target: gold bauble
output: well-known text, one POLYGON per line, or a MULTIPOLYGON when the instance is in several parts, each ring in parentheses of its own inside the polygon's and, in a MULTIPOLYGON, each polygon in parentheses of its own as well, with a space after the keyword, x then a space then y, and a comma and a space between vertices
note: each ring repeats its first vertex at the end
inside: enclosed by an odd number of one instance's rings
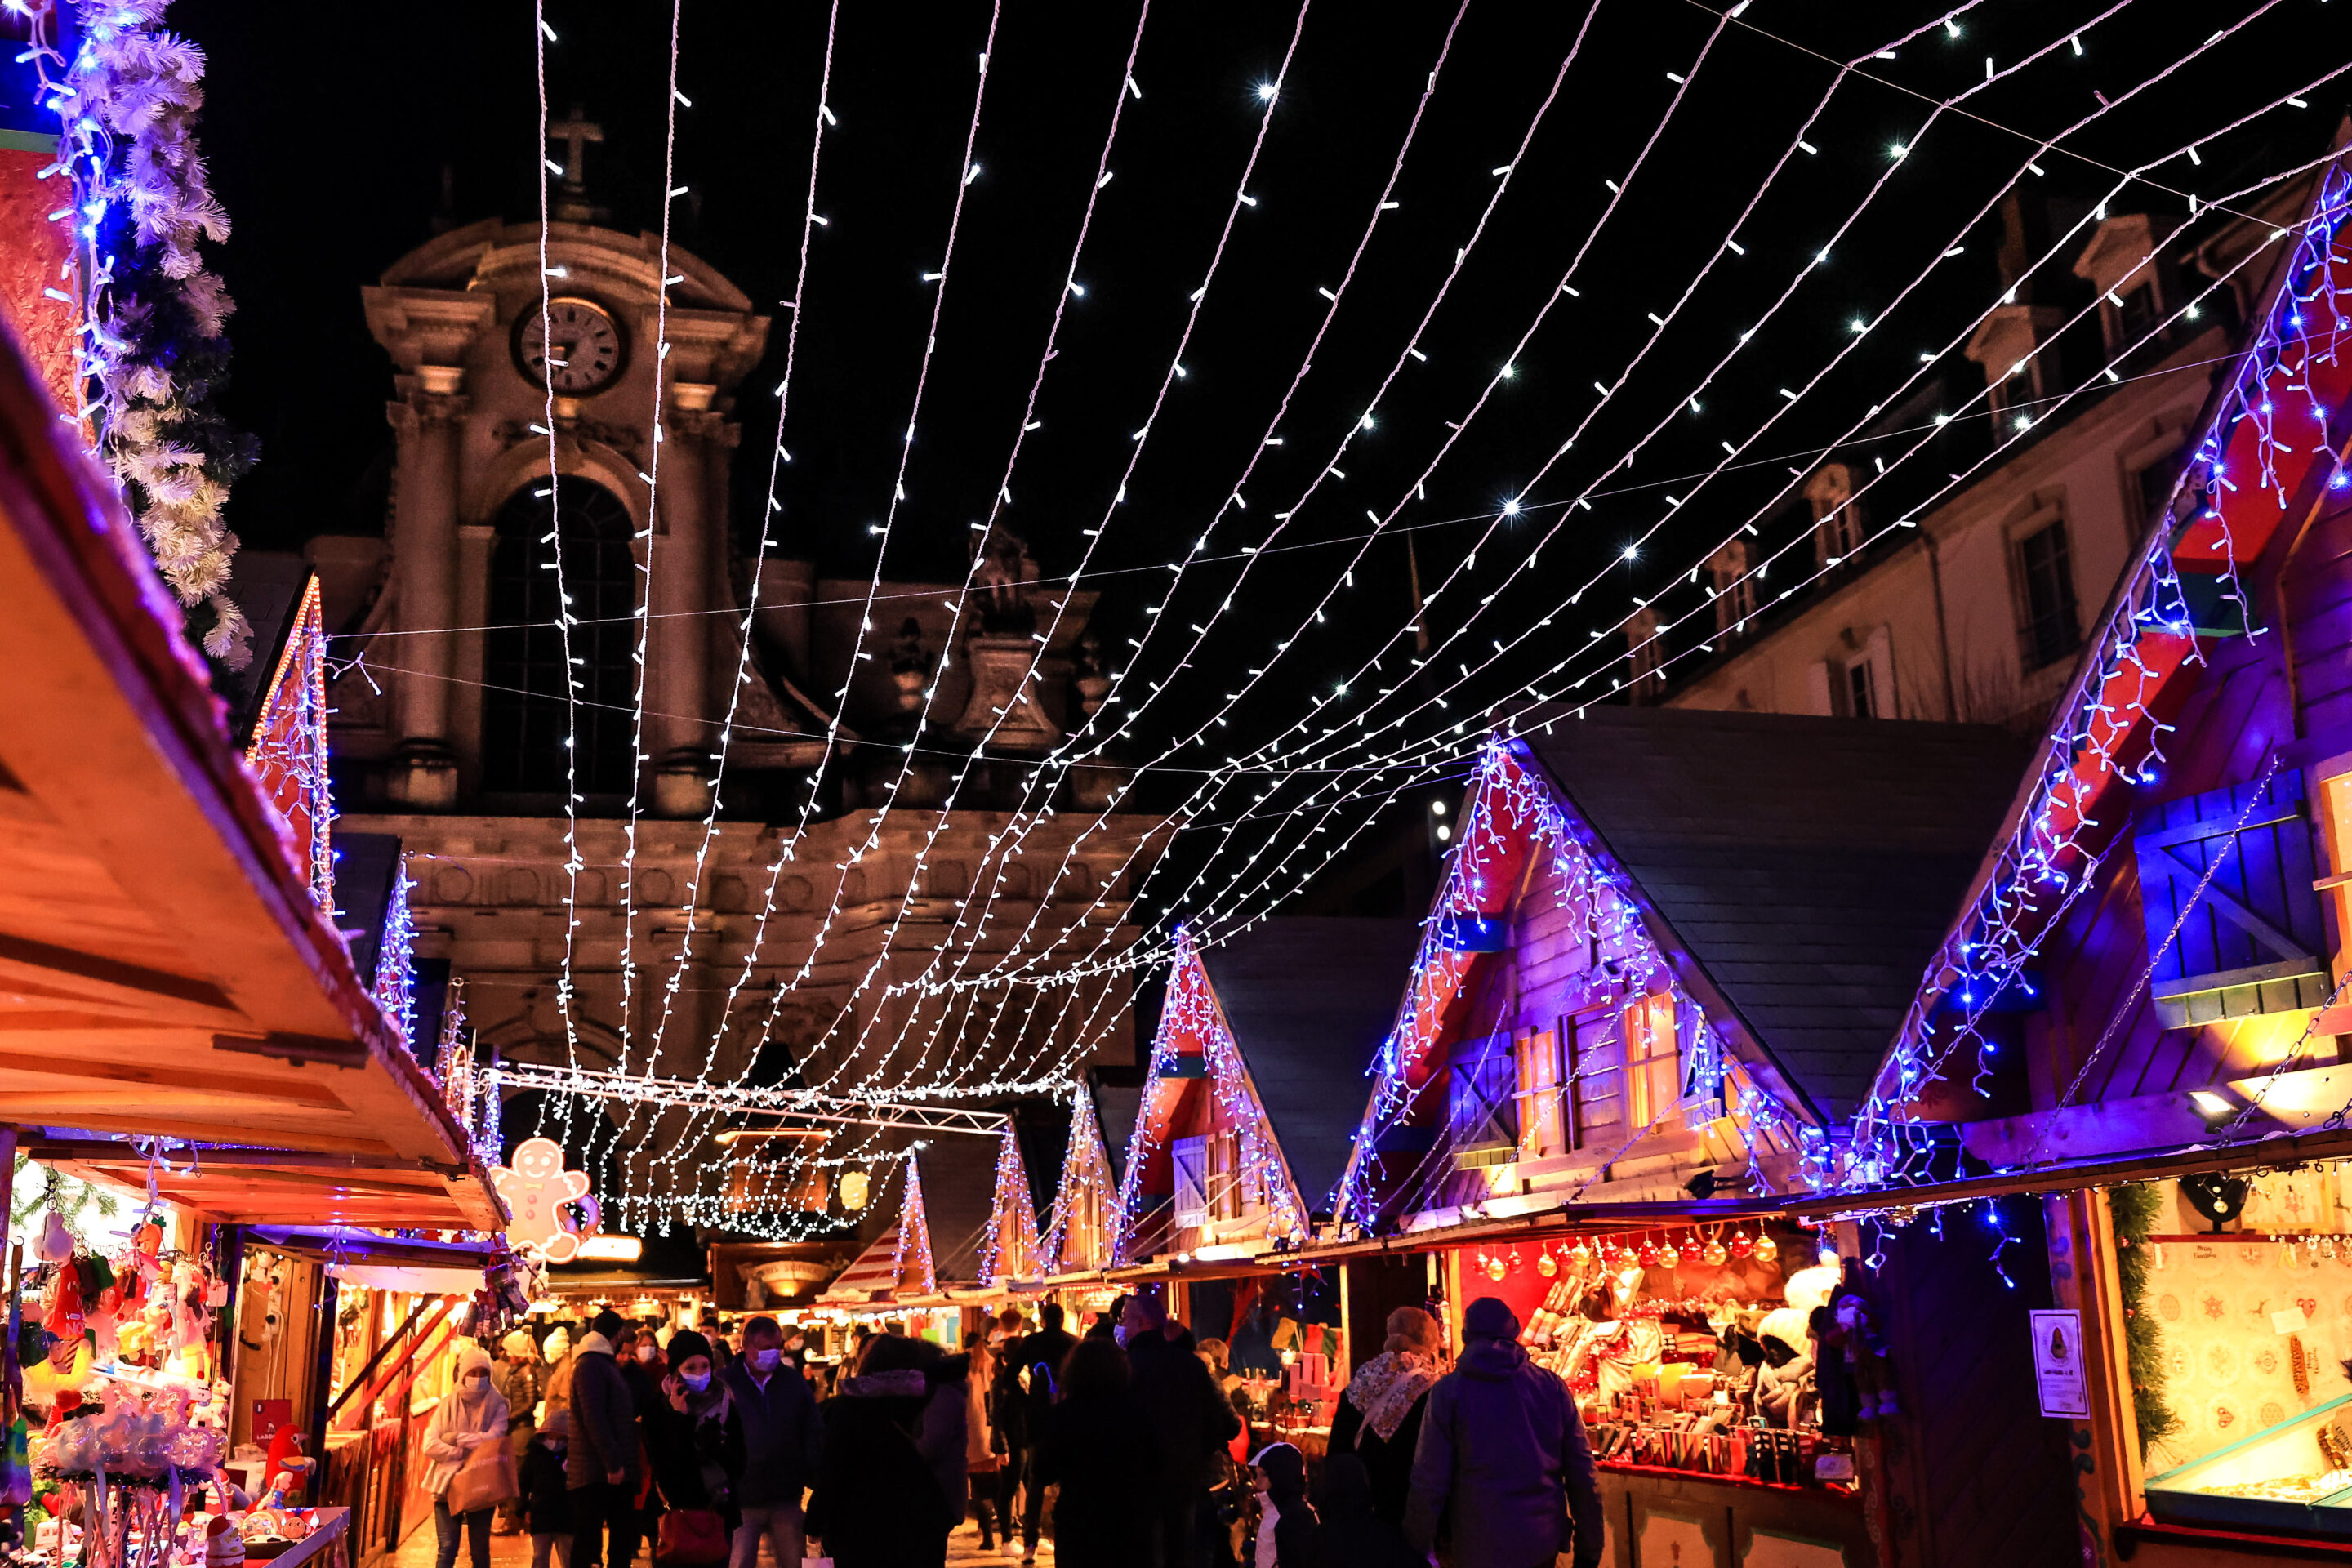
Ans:
POLYGON ((1755 1247, 1753 1256, 1756 1260, 1768 1263, 1775 1259, 1778 1253, 1778 1244, 1768 1235, 1762 1235, 1758 1237, 1755 1247))

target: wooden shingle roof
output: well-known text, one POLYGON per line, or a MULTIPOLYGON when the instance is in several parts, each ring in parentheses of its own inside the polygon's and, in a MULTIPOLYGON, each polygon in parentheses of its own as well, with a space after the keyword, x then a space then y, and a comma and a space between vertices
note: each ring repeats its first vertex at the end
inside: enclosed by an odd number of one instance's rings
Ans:
POLYGON ((1595 707, 1529 731, 1530 750, 1566 800, 1636 884, 1635 894, 1670 928, 1664 938, 1693 959, 1783 1072, 1824 1116, 1843 1118, 1860 1100, 2018 789, 2031 747, 1995 727, 1702 710, 1595 707))

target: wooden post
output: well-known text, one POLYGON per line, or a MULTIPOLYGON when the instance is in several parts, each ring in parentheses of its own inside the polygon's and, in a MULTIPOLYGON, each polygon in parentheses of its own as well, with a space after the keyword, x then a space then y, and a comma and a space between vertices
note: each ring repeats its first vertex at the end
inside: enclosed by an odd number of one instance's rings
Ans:
POLYGON ((327 1452, 326 1440, 331 1404, 331 1381, 337 1325, 339 1289, 337 1279, 322 1267, 318 1269, 319 1288, 313 1309, 315 1322, 312 1364, 309 1382, 310 1452, 323 1483, 327 1452))
MULTIPOLYGON (((215 1363, 215 1376, 230 1384, 235 1398, 236 1361, 241 1343, 237 1329, 247 1226, 229 1223, 215 1229, 214 1255, 219 1277, 228 1287, 223 1306, 215 1315, 214 1325, 218 1336, 219 1352, 215 1363)), ((236 1414, 233 1408, 227 1415, 233 1427, 236 1414)))

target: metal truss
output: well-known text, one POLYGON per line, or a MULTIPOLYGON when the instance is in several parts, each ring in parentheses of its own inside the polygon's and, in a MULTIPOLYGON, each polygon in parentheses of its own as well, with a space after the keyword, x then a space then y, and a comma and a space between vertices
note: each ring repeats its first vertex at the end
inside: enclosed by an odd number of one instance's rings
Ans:
POLYGON ((625 1073, 502 1063, 482 1074, 489 1088, 532 1089, 585 1098, 654 1107, 776 1118, 779 1128, 810 1123, 901 1129, 913 1131, 1000 1136, 1010 1119, 1003 1112, 866 1100, 795 1089, 729 1088, 625 1073))

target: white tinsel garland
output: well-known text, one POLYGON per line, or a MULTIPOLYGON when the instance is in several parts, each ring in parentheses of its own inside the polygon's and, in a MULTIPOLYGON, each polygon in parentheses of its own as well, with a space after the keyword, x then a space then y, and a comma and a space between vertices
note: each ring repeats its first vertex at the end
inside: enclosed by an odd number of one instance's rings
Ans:
POLYGON ((226 240, 229 219, 211 192, 194 133, 206 61, 199 47, 160 27, 168 0, 75 0, 83 38, 49 99, 64 127, 59 165, 74 184, 75 204, 59 216, 72 224, 83 264, 86 323, 80 369, 99 425, 100 451, 124 490, 163 575, 184 605, 208 607, 205 651, 235 668, 250 662, 249 626, 223 593, 238 541, 222 521, 229 485, 252 461, 252 440, 230 430, 215 405, 228 353, 224 329, 234 302, 200 256, 201 242, 226 240))

